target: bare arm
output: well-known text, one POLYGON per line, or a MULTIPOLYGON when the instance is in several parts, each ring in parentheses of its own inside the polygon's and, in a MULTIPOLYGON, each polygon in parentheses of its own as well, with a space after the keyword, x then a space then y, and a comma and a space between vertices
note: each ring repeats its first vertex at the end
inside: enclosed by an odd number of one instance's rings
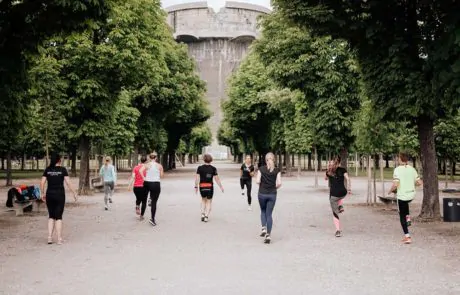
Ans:
POLYGON ((45 199, 46 197, 45 190, 45 186, 47 179, 44 175, 41 179, 40 186, 40 190, 42 194, 42 198, 45 199))
POLYGON ((278 172, 276 180, 276 187, 277 189, 281 187, 282 186, 281 173, 282 172, 278 172))
POLYGON ((395 179, 394 178, 392 186, 389 191, 388 194, 389 195, 395 192, 397 189, 399 185, 399 180, 395 179))
POLYGON ((349 176, 348 173, 343 174, 346 181, 348 194, 349 193, 351 192, 351 181, 349 176))
POLYGON ((146 173, 144 173, 146 170, 146 168, 144 164, 139 170, 139 172, 143 180, 145 181, 145 176, 144 174, 146 173))
POLYGON ((200 175, 198 174, 196 174, 195 181, 195 189, 196 193, 198 192, 198 188, 200 179, 200 175))
POLYGON ((220 188, 223 193, 224 191, 224 189, 221 183, 220 179, 218 175, 216 175, 215 178, 216 182, 220 188))
POLYGON ((163 178, 164 176, 164 170, 162 165, 157 163, 159 171, 160 171, 160 178, 163 178))
POLYGON ((418 178, 415 183, 416 186, 423 186, 423 181, 419 178, 418 178))
POLYGON ((134 183, 135 178, 135 174, 134 171, 131 175, 131 177, 129 181, 128 188, 128 190, 131 190, 134 183))
POLYGON ((256 179, 256 183, 259 184, 260 184, 261 180, 261 175, 260 171, 261 170, 257 171, 256 179))
POLYGON ((64 179, 65 182, 70 191, 73 193, 75 201, 77 200, 76 195, 76 193, 72 186, 70 181, 70 177, 69 176, 65 176, 64 179))

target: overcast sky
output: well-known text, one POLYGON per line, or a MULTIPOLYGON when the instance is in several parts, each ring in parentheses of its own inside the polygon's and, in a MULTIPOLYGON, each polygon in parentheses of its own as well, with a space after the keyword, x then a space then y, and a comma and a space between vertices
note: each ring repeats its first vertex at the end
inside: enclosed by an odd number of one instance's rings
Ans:
MULTIPOLYGON (((201 0, 162 0, 162 3, 164 7, 166 7, 177 4, 194 2, 198 2, 201 0)), ((234 0, 232 1, 242 2, 261 5, 266 7, 270 7, 270 0, 234 0)), ((208 4, 208 6, 212 7, 215 10, 220 8, 224 6, 226 1, 224 0, 207 0, 208 4)))

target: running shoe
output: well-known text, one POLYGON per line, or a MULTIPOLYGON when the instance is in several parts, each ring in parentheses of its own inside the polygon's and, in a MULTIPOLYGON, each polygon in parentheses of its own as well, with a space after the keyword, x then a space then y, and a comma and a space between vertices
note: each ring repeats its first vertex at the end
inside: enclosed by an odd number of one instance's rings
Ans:
POLYGON ((343 213, 344 211, 344 207, 341 205, 338 207, 339 213, 343 213))
POLYGON ((245 194, 243 190, 241 194, 243 197, 245 194))
POLYGON ((265 237, 267 234, 266 228, 262 228, 262 230, 260 236, 261 237, 265 237))
POLYGON ((201 215, 201 221, 204 222, 205 220, 205 215, 203 212, 201 215))
POLYGON ((109 203, 113 203, 112 198, 109 198, 109 203))
POLYGON ((52 244, 53 242, 53 241, 52 237, 48 237, 48 241, 47 242, 48 244, 52 244))
POLYGON ((337 232, 336 230, 335 237, 341 237, 342 236, 342 232, 338 230, 337 232))
POLYGON ((411 237, 404 237, 401 242, 404 244, 411 244, 412 242, 411 237))
POLYGON ((105 207, 105 211, 109 211, 107 210, 109 209, 107 205, 105 207))
POLYGON ((266 244, 270 244, 271 240, 270 234, 269 236, 268 233, 265 237, 264 242, 266 244))
POLYGON ((204 222, 208 222, 208 216, 205 216, 204 218, 204 222))
POLYGON ((140 221, 143 221, 144 220, 144 216, 140 215, 139 218, 140 221))
POLYGON ((138 206, 136 206, 135 211, 136 211, 136 215, 140 215, 141 214, 140 209, 138 206))
POLYGON ((149 222, 152 226, 156 226, 156 222, 151 219, 149 219, 149 222))
POLYGON ((250 206, 248 206, 248 211, 252 211, 252 207, 250 206))

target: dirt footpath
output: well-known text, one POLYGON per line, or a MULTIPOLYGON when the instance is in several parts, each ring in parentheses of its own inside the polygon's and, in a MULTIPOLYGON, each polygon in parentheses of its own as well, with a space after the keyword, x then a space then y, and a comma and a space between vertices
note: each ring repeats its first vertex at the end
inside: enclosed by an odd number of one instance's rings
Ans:
MULTIPOLYGON (((390 295, 407 293, 422 295, 437 294, 460 295, 460 224, 422 224, 415 222, 412 228, 413 245, 400 245, 402 235, 396 210, 385 210, 384 206, 369 207, 361 205, 365 201, 366 179, 353 179, 353 196, 345 201, 345 212, 341 217, 343 225, 343 238, 335 238, 327 191, 327 182, 320 180, 321 188, 314 189, 312 174, 284 179, 283 187, 279 192, 274 214, 274 225, 271 245, 265 245, 258 236, 260 228, 260 211, 255 197, 253 211, 248 211, 246 201, 239 189, 239 165, 221 163, 216 165, 223 181, 225 193, 215 192, 214 207, 208 224, 200 222, 200 199, 194 192, 194 177, 196 166, 189 166, 167 174, 162 184, 157 216, 158 227, 153 228, 145 221, 139 221, 134 214, 134 196, 124 188, 117 189, 111 211, 103 211, 103 194, 80 198, 78 203, 69 202, 64 212, 64 245, 46 245, 47 213, 44 205, 41 212, 15 218, 12 213, 0 213, 0 294, 249 294, 335 294, 390 295)), ((4 195, 1 191, 0 206, 4 206, 4 195)), ((412 208, 418 210, 420 206, 416 204, 412 208)), ((253 196, 258 192, 254 186, 253 196)))

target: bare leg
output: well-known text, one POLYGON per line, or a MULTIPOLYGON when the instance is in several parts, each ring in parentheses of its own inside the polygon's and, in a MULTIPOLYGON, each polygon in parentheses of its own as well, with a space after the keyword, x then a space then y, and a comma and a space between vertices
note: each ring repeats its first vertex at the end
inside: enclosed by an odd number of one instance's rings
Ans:
POLYGON ((201 207, 201 213, 205 215, 206 215, 206 206, 207 200, 206 198, 202 198, 201 207))
POLYGON ((52 243, 52 239, 54 231, 55 225, 55 220, 50 218, 49 217, 48 224, 48 243, 52 243))
POLYGON ((206 208, 205 215, 208 216, 209 216, 209 215, 211 211, 212 203, 212 199, 206 199, 206 203, 205 208, 206 208))
POLYGON ((56 220, 56 229, 58 241, 58 244, 62 244, 62 220, 56 220))

